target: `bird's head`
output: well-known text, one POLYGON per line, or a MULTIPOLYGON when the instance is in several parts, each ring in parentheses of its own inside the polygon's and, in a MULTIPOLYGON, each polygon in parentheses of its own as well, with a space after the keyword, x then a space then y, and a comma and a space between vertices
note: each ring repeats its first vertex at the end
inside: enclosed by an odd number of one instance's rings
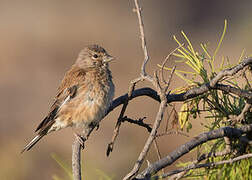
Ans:
POLYGON ((76 62, 79 67, 84 68, 89 68, 98 67, 107 66, 108 63, 114 59, 114 57, 113 57, 107 53, 105 49, 98 45, 90 45, 86 47, 80 52, 80 53, 76 62))

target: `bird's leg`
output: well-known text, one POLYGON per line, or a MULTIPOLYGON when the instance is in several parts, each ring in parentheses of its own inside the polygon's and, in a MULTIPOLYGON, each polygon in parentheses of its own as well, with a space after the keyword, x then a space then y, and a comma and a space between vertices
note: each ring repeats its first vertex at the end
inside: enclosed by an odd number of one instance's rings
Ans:
POLYGON ((83 150, 85 147, 85 142, 88 138, 94 128, 98 126, 100 124, 90 123, 89 125, 82 127, 77 127, 73 128, 73 133, 78 141, 82 148, 83 150))
POLYGON ((74 134, 80 144, 83 150, 85 147, 85 142, 88 138, 93 129, 97 126, 97 124, 91 123, 90 125, 86 126, 81 130, 80 128, 79 130, 81 131, 78 131, 78 129, 79 128, 75 129, 74 134))
POLYGON ((83 150, 85 147, 85 142, 87 139, 85 136, 75 133, 74 134, 80 145, 83 150))

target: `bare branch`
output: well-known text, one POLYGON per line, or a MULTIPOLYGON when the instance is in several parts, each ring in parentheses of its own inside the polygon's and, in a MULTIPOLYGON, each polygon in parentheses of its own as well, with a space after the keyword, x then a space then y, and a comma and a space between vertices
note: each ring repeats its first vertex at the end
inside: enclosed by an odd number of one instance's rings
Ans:
POLYGON ((76 140, 75 138, 74 142, 72 146, 72 165, 73 179, 76 180, 81 180, 81 146, 79 142, 76 137, 76 140))
POLYGON ((246 71, 243 71, 242 76, 245 80, 246 82, 246 83, 251 90, 251 85, 247 76, 246 73, 247 70, 250 71, 251 67, 247 67, 243 69, 246 71))
POLYGON ((127 99, 123 105, 123 106, 118 119, 115 127, 113 135, 112 140, 108 145, 106 155, 109 156, 109 155, 112 151, 113 149, 114 143, 119 133, 120 126, 122 121, 122 119, 126 110, 128 103, 128 99, 130 98, 127 98, 127 99))
POLYGON ((157 114, 154 125, 153 126, 152 130, 145 144, 143 149, 138 158, 131 172, 126 175, 123 179, 125 180, 129 179, 134 176, 135 176, 143 162, 146 156, 148 151, 149 151, 150 146, 155 138, 157 131, 158 127, 159 128, 163 115, 166 105, 166 100, 162 101, 161 102, 158 113, 157 114))
POLYGON ((250 110, 252 105, 247 103, 246 103, 242 111, 237 118, 236 121, 241 122, 243 119, 244 121, 245 115, 249 110, 250 110))
POLYGON ((151 132, 152 129, 150 125, 143 122, 143 121, 146 117, 138 119, 139 120, 134 120, 129 118, 126 116, 122 118, 122 122, 124 122, 124 121, 138 125, 147 129, 148 132, 151 132))
MULTIPOLYGON (((164 75, 164 67, 167 62, 172 54, 177 51, 177 50, 183 46, 185 45, 183 44, 182 44, 176 48, 171 52, 167 55, 161 66, 161 70, 162 78, 163 83, 167 84, 169 83, 165 80, 164 75)), ((173 74, 172 72, 171 74, 173 74)))
POLYGON ((142 44, 142 48, 144 53, 144 58, 145 58, 142 65, 141 70, 141 76, 143 77, 147 76, 147 74, 145 68, 147 63, 149 59, 147 48, 145 35, 144 32, 144 26, 142 18, 141 9, 138 3, 138 0, 134 0, 135 4, 135 8, 136 8, 135 10, 137 14, 139 25, 140 35, 142 44))
MULTIPOLYGON (((167 100, 167 103, 175 102, 179 102, 191 99, 209 91, 214 89, 217 90, 221 90, 228 93, 232 93, 238 96, 248 99, 252 99, 252 94, 250 91, 246 91, 227 85, 220 84, 216 84, 214 88, 210 88, 209 83, 205 84, 202 85, 202 86, 191 89, 183 93, 177 94, 169 94, 166 96, 167 100)), ((147 96, 153 99, 158 102, 160 102, 161 101, 159 96, 157 92, 154 90, 150 88, 141 88, 133 91, 130 99, 132 99, 143 96, 147 96)), ((127 99, 129 94, 125 94, 115 99, 114 100, 107 113, 107 114, 114 110, 117 107, 123 104, 127 99)), ((251 61, 252 63, 252 58, 251 61)))
MULTIPOLYGON (((132 81, 131 82, 129 87, 128 94, 127 93, 126 98, 123 104, 123 106, 118 119, 115 127, 111 142, 108 145, 106 155, 109 156, 109 155, 113 150, 114 144, 118 135, 119 135, 119 131, 122 121, 122 119, 125 113, 126 109, 128 105, 128 103, 132 96, 132 94, 135 89, 136 83, 138 83, 140 81, 145 80, 141 77, 137 78, 132 81)), ((109 109, 108 113, 110 111, 109 109)))
POLYGON ((245 58, 245 60, 236 66, 235 66, 232 68, 224 70, 220 72, 212 79, 210 83, 210 87, 214 87, 218 82, 222 80, 222 78, 230 76, 232 76, 241 70, 245 68, 244 67, 248 65, 249 64, 251 64, 251 58, 245 58))
POLYGON ((84 144, 89 137, 94 128, 98 125, 94 124, 91 124, 88 128, 85 128, 81 135, 80 134, 82 143, 80 143, 80 141, 77 136, 73 142, 72 149, 72 165, 73 179, 76 180, 81 180, 81 150, 85 148, 84 144))
POLYGON ((178 134, 184 136, 189 137, 189 135, 180 131, 172 129, 171 129, 169 130, 168 130, 162 133, 156 135, 157 138, 160 137, 173 134, 178 134))
MULTIPOLYGON (((209 168, 213 168, 220 165, 227 164, 231 164, 235 162, 240 161, 244 159, 252 158, 252 153, 248 154, 246 154, 227 160, 226 160, 215 162, 203 164, 193 164, 183 168, 166 173, 160 176, 156 176, 151 178, 154 179, 160 179, 165 178, 174 174, 176 174, 184 171, 188 171, 192 169, 204 168, 208 167, 209 168)), ((144 179, 146 179, 145 177, 144 179)))
MULTIPOLYGON (((166 94, 167 94, 168 89, 170 85, 171 81, 176 69, 176 67, 175 65, 172 69, 171 73, 169 77, 168 82, 167 81, 165 85, 166 85, 164 88, 163 92, 166 94)), ((170 93, 169 91, 168 95, 170 93)))
MULTIPOLYGON (((155 137, 154 141, 154 145, 158 158, 159 161, 161 158, 161 153, 158 146, 157 140, 155 137)), ((162 169, 162 173, 164 174, 164 169, 162 169)))
POLYGON ((225 143, 226 143, 226 147, 223 151, 219 152, 211 152, 207 154, 203 154, 194 161, 189 166, 185 167, 178 170, 173 171, 165 174, 164 175, 170 174, 169 176, 172 176, 168 179, 175 179, 177 180, 183 178, 184 175, 186 175, 186 173, 191 169, 186 167, 194 167, 199 163, 202 161, 211 157, 224 156, 230 153, 231 151, 230 139, 228 137, 224 137, 225 143), (177 173, 174 172, 179 172, 177 173), (176 173, 174 174, 171 173, 176 173))
POLYGON ((152 164, 137 176, 138 180, 139 179, 146 177, 150 177, 152 175, 156 173, 163 168, 168 166, 170 165, 179 158, 193 149, 199 145, 211 140, 221 138, 223 137, 238 138, 242 136, 242 134, 252 131, 252 124, 248 125, 244 125, 239 128, 227 127, 223 127, 209 132, 203 133, 194 138, 190 141, 183 145, 179 147, 167 156, 156 162, 152 164))

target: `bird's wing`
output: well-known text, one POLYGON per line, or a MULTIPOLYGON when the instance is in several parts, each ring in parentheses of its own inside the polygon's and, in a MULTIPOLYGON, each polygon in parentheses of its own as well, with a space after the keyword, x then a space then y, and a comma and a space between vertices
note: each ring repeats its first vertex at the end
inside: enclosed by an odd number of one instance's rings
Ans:
POLYGON ((74 98, 78 90, 79 84, 84 81, 86 72, 82 69, 76 67, 72 67, 66 74, 63 79, 58 89, 58 91, 53 104, 50 109, 49 113, 39 125, 35 131, 35 132, 39 131, 39 134, 46 134, 47 132, 53 124, 55 122, 54 119, 56 119, 58 113, 62 106, 69 102, 70 101, 74 98))

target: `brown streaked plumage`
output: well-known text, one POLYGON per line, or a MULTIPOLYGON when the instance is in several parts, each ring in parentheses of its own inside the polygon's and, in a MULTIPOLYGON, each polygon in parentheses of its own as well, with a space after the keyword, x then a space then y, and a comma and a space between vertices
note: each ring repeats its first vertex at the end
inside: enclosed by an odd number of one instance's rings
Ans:
POLYGON ((22 152, 30 150, 42 137, 51 132, 56 131, 71 126, 81 128, 85 131, 85 128, 88 128, 91 123, 97 125, 105 114, 111 103, 114 96, 114 86, 108 64, 113 58, 101 47, 97 45, 90 45, 83 49, 80 53, 75 63, 65 75, 58 89, 58 91, 53 104, 50 109, 49 113, 39 125, 36 130, 37 134, 24 148, 22 152))

